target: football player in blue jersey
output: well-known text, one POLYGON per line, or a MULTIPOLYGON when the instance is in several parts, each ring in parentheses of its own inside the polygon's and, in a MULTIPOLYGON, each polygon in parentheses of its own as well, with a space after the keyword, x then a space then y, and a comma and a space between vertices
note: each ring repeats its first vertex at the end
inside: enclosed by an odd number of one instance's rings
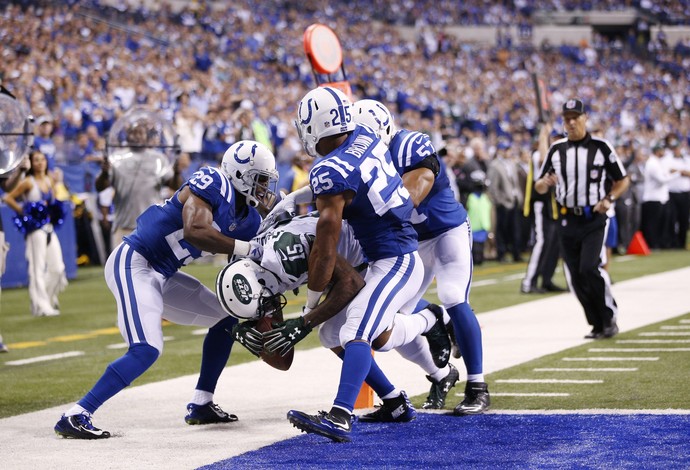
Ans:
POLYGON ((179 271, 181 267, 200 257, 217 253, 246 256, 249 252, 249 241, 257 232, 261 219, 258 209, 269 210, 274 202, 278 176, 274 156, 264 145, 253 141, 238 141, 225 152, 219 169, 204 167, 198 171, 161 205, 150 206, 138 218, 137 227, 110 255, 105 266, 105 279, 117 302, 119 330, 129 347, 125 355, 110 364, 92 389, 63 415, 54 428, 55 432, 62 437, 81 439, 100 439, 110 437, 110 433, 92 426, 92 414, 103 404, 151 367, 163 350, 162 318, 178 324, 210 327, 203 346, 200 376, 185 419, 188 424, 202 424, 237 421, 237 416, 225 412, 213 402, 213 395, 219 377, 228 360, 233 341, 228 332, 238 321, 227 315, 219 304, 215 294, 194 277, 179 271))
MULTIPOLYGON (((392 115, 382 103, 369 99, 356 102, 354 106, 354 117, 357 122, 372 128, 389 148, 394 166, 401 176, 415 206, 411 219, 419 239, 419 252, 424 264, 425 274, 421 289, 423 294, 436 276, 438 296, 451 318, 455 335, 467 370, 467 379, 464 400, 453 409, 456 415, 480 414, 490 408, 490 398, 483 374, 483 353, 481 329, 474 313, 469 304, 469 295, 473 269, 471 251, 472 237, 466 210, 456 199, 451 189, 444 165, 427 135, 419 132, 396 128, 392 115)), ((436 408, 433 400, 435 388, 451 388, 458 379, 458 372, 451 370, 446 377, 428 377, 433 384, 425 408, 436 408)))
MULTIPOLYGON (((372 129, 354 124, 351 101, 341 91, 328 87, 319 87, 307 93, 299 104, 296 125, 306 152, 312 157, 323 157, 310 171, 309 184, 304 191, 305 199, 311 200, 313 193, 319 215, 313 247, 308 260, 307 312, 316 307, 333 274, 342 221, 346 219, 351 226, 369 265, 365 279, 366 285, 347 306, 344 325, 338 330, 343 360, 338 391, 330 411, 312 415, 292 409, 288 413, 288 419, 296 427, 304 432, 320 434, 335 441, 349 441, 355 401, 365 378, 370 373, 372 358, 371 349, 384 345, 390 338, 392 321, 396 313, 414 308, 418 300, 416 296, 423 278, 423 267, 417 251, 417 235, 409 220, 414 206, 393 165, 387 148, 372 129)), ((295 196, 297 203, 304 202, 295 196)))

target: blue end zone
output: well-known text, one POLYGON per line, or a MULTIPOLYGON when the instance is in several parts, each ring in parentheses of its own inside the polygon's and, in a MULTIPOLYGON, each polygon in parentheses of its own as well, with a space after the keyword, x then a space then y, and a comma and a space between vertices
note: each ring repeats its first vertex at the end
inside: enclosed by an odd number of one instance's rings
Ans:
POLYGON ((414 422, 403 424, 373 424, 355 423, 352 443, 338 444, 320 436, 303 435, 203 467, 203 470, 291 468, 307 469, 360 468, 521 468, 606 468, 665 469, 690 467, 690 415, 490 415, 463 417, 420 413, 414 422))

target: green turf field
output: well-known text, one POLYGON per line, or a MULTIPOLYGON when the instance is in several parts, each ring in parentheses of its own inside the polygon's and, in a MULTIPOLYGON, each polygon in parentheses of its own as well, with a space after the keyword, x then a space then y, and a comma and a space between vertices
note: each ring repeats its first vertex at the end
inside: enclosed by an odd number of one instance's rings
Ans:
MULTIPOLYGON (((122 340, 116 325, 115 302, 105 284, 101 267, 79 268, 77 277, 60 297, 61 316, 36 318, 30 315, 27 289, 12 289, 3 291, 1 300, 0 329, 11 352, 0 356, 0 418, 76 401, 91 387, 107 365, 122 354, 122 340), (62 359, 15 365, 9 363, 54 354, 76 354, 62 359)), ((597 386, 582 384, 566 398, 549 399, 547 406, 543 400, 529 400, 497 395, 493 399, 494 407, 506 409, 562 408, 571 409, 602 407, 625 409, 671 407, 690 407, 687 402, 683 405, 683 393, 690 385, 690 361, 678 364, 678 356, 665 352, 657 363, 642 367, 631 385, 629 375, 624 373, 605 373, 605 383, 597 386), (665 392, 659 393, 661 383, 665 392), (669 402, 669 396, 677 397, 669 402)), ((498 308, 534 300, 540 296, 519 294, 519 283, 526 264, 498 264, 489 262, 475 269, 471 303, 478 314, 498 308)), ((152 368, 134 383, 138 385, 198 372, 203 334, 194 328, 167 324, 163 327, 166 340, 164 353, 152 368)), ((642 257, 618 257, 611 263, 611 276, 616 281, 690 266, 690 251, 665 251, 642 257)), ((509 393, 520 390, 521 383, 497 381, 521 379, 539 379, 543 374, 532 369, 562 367, 562 357, 575 354, 588 354, 586 345, 488 375, 492 393, 509 393)), ((219 268, 209 265, 193 265, 184 269, 211 287, 219 268)), ((235 347, 229 364, 235 364, 256 359, 241 347, 235 347)), ((531 384, 531 390, 555 390, 557 394, 574 388, 550 384, 531 384)), ((286 312, 297 312, 304 303, 303 297, 290 295, 286 312)), ((299 344, 299 348, 319 347, 316 335, 312 335, 299 344)), ((577 376, 582 380, 601 380, 601 374, 589 372, 577 376)), ((619 335, 616 339, 633 338, 635 331, 619 335)), ((566 285, 561 273, 555 279, 561 285, 566 285)), ((424 400, 422 396, 412 399, 418 405, 424 400)), ((430 292, 427 298, 436 302, 435 294, 430 292)), ((449 404, 459 401, 449 395, 449 404)), ((583 314, 583 332, 587 328, 583 314)), ((645 328, 659 328, 654 325, 645 328)))

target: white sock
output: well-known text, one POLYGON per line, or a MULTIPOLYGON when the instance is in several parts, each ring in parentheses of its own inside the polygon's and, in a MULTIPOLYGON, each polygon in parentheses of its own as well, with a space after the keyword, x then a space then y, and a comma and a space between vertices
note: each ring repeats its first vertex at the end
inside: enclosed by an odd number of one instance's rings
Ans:
POLYGON ((81 406, 77 404, 75 404, 63 414, 66 416, 72 416, 80 414, 85 412, 86 413, 91 414, 88 411, 81 406))
POLYGON ((401 389, 395 388, 394 390, 382 397, 381 398, 385 400, 388 399, 390 399, 398 397, 401 393, 401 389))
POLYGON ((428 374, 437 382, 445 378, 450 372, 450 368, 447 364, 445 367, 432 374, 428 374))
POLYGON ((429 375, 433 376, 439 369, 434 363, 434 362, 429 349, 428 343, 424 337, 418 336, 409 343, 396 348, 396 351, 404 358, 418 365, 429 375))
POLYGON ((416 337, 430 328, 424 314, 423 316, 418 313, 411 315, 407 315, 398 313, 395 316, 391 334, 387 342, 379 351, 389 351, 411 342, 416 337))
POLYGON ((481 374, 468 374, 467 379, 468 382, 485 382, 483 373, 479 373, 481 374))
POLYGON ((203 405, 213 401, 213 393, 196 389, 195 390, 193 396, 190 402, 197 405, 203 405))

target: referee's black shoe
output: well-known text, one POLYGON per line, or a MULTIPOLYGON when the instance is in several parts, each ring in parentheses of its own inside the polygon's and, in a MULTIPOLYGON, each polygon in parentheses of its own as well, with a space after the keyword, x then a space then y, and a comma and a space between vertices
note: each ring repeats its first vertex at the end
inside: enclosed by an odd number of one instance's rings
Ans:
POLYGON ((604 337, 604 332, 601 330, 596 329, 592 329, 592 331, 585 335, 584 338, 587 339, 600 339, 604 337))
POLYGON ((569 290, 567 289, 552 283, 543 286, 544 290, 547 292, 566 292, 569 290))
POLYGON ((611 326, 604 327, 603 333, 602 334, 604 338, 610 338, 618 334, 619 330, 619 329, 616 322, 612 321, 610 325, 611 326))

